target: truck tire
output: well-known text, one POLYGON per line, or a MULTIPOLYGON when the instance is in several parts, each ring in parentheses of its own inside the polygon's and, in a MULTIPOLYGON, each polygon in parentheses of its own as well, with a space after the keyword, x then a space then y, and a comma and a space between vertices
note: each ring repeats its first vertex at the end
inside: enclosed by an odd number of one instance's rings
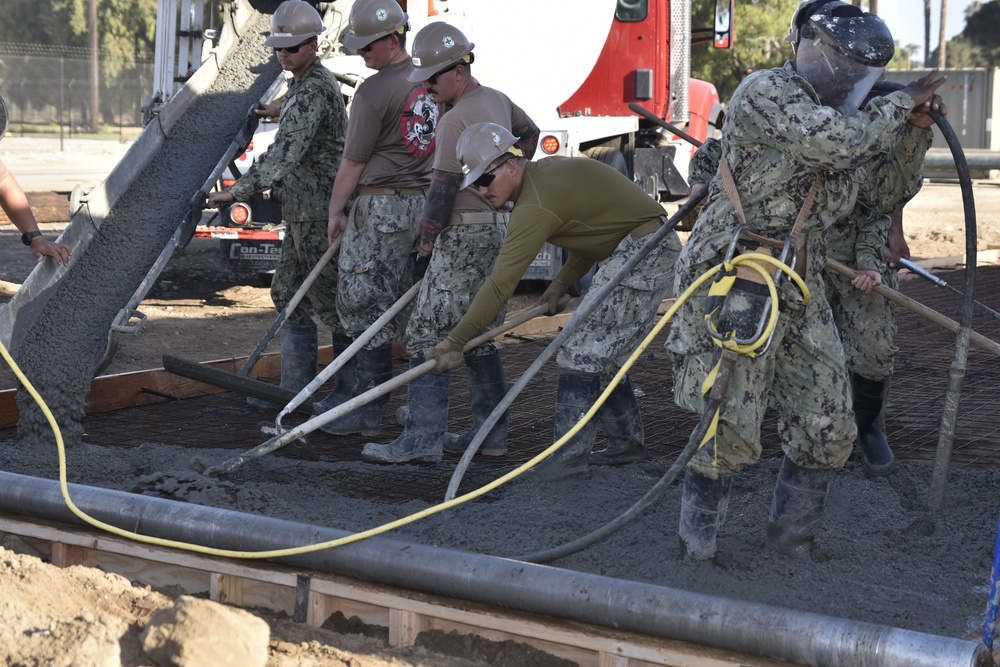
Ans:
POLYGON ((590 158, 599 161, 612 167, 624 175, 628 176, 628 170, 627 163, 623 154, 620 150, 607 146, 598 146, 586 150, 585 155, 590 158))

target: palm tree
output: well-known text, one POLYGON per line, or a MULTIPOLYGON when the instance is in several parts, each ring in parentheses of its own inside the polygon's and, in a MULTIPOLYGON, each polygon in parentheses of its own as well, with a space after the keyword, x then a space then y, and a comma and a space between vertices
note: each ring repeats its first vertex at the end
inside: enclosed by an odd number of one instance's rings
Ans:
POLYGON ((931 6, 931 0, 924 0, 924 61, 925 67, 930 65, 930 28, 931 6))

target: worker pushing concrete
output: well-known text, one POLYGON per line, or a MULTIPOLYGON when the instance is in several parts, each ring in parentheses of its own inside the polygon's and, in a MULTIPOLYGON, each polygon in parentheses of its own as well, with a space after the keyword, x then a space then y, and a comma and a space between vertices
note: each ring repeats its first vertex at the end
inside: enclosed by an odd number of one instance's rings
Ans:
MULTIPOLYGON (((271 298, 280 313, 326 251, 328 207, 344 144, 346 111, 339 84, 318 59, 318 38, 326 29, 316 9, 304 0, 287 0, 279 5, 272 17, 270 34, 264 44, 273 48, 281 67, 293 75, 281 107, 265 106, 256 111, 259 116, 279 117, 279 127, 273 142, 262 159, 258 160, 227 190, 209 194, 209 200, 218 203, 245 201, 251 194, 270 188, 274 199, 281 204, 283 221, 286 227, 281 256, 272 281, 271 298)), ((289 316, 281 331, 281 388, 296 392, 306 386, 316 374, 318 341, 314 315, 337 333, 345 333, 336 310, 338 269, 336 261, 332 259, 319 275, 306 297, 289 316)), ((271 405, 248 399, 253 404, 271 405)))
MULTIPOLYGON (((590 294, 594 295, 643 246, 644 238, 667 221, 662 207, 633 182, 613 168, 594 159, 551 157, 532 163, 514 148, 515 137, 504 128, 488 122, 467 127, 458 143, 458 155, 466 175, 461 187, 477 191, 497 208, 513 202, 508 233, 493 270, 460 323, 428 355, 437 361, 434 373, 445 373, 460 363, 463 344, 486 328, 503 306, 545 242, 570 250, 568 259, 540 298, 554 315, 566 290, 599 262, 603 262, 594 278, 590 294)), ((648 253, 606 298, 606 306, 595 312, 561 347, 557 360, 559 365, 555 415, 555 438, 560 438, 578 422, 652 327, 657 308, 672 286, 674 265, 681 245, 675 232, 664 238, 662 247, 648 253)), ((642 420, 630 380, 626 376, 597 413, 609 440, 608 449, 591 454, 597 427, 593 419, 564 446, 535 469, 535 480, 550 481, 589 474, 589 464, 610 465, 641 461, 646 456, 642 420)))
MULTIPOLYGON (((333 332, 333 352, 338 356, 396 302, 411 285, 409 257, 420 234, 426 190, 430 182, 438 107, 425 87, 408 81, 413 68, 406 46, 408 17, 395 0, 359 0, 351 9, 348 32, 343 40, 345 46, 356 50, 369 68, 377 71, 355 91, 343 155, 329 203, 328 240, 331 244, 342 235, 336 308, 347 333, 333 332)), ((335 373, 336 389, 313 407, 323 413, 392 377, 392 341, 397 329, 394 321, 381 328, 357 355, 335 373)), ((321 430, 336 434, 378 434, 389 393, 323 426, 321 430)))
MULTIPOLYGON (((852 213, 859 198, 884 212, 896 211, 919 187, 923 156, 931 140, 918 118, 940 100, 933 93, 942 82, 935 73, 858 109, 894 52, 892 34, 879 18, 839 0, 810 0, 800 6, 791 20, 795 59, 782 67, 751 73, 735 91, 723 129, 720 171, 711 181, 708 198, 679 260, 675 292, 681 295, 699 275, 720 262, 734 244, 744 243, 743 226, 763 239, 789 244, 799 274, 812 295, 807 305, 784 292, 770 347, 753 357, 739 356, 720 412, 714 437, 694 455, 685 473, 678 532, 684 558, 702 560, 715 556, 718 530, 725 520, 733 474, 760 458, 760 431, 766 406, 773 405, 778 411, 778 430, 785 456, 774 491, 766 536, 768 546, 788 556, 808 557, 835 472, 845 464, 857 433, 844 354, 823 288, 827 229, 852 213), (884 159, 876 177, 873 167, 884 159)), ((704 408, 703 384, 719 356, 705 325, 708 295, 702 290, 680 307, 666 345, 674 355, 675 399, 681 407, 700 414, 704 408)), ((733 289, 749 302, 757 300, 752 286, 737 282, 733 289)))
MULTIPOLYGON (((432 22, 414 37, 410 82, 424 82, 438 104, 451 106, 441 117, 437 130, 433 174, 425 205, 421 236, 414 265, 414 279, 424 279, 404 335, 412 369, 424 363, 426 352, 460 320, 485 279, 502 244, 508 217, 477 192, 461 189, 464 173, 455 149, 463 129, 478 121, 495 122, 514 134, 517 150, 529 157, 534 153, 539 129, 524 111, 499 91, 483 86, 471 74, 474 46, 460 30, 444 22, 432 22)), ((465 353, 474 422, 469 432, 452 436, 446 433, 450 387, 450 373, 422 375, 409 383, 404 432, 390 444, 367 443, 362 454, 366 460, 384 463, 440 460, 443 449, 462 451, 507 391, 498 344, 492 340, 465 353)), ((483 447, 485 455, 506 454, 506 416, 493 427, 483 447)), ((493 321, 498 325, 504 320, 502 310, 493 321)))

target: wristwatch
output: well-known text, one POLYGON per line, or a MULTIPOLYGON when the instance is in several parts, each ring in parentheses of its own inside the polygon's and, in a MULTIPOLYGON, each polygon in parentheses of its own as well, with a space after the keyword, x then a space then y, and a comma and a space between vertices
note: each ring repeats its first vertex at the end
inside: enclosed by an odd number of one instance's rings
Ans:
POLYGON ((31 245, 33 239, 37 237, 43 236, 42 232, 36 230, 22 234, 21 239, 23 244, 27 246, 31 245))

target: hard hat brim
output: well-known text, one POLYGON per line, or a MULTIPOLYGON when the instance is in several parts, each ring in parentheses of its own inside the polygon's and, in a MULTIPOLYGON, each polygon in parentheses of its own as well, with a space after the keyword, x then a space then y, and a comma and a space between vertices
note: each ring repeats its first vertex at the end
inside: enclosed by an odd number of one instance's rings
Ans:
POLYGON ((281 48, 296 46, 314 37, 318 37, 319 33, 302 35, 285 35, 271 34, 265 40, 264 44, 266 47, 281 48))
POLYGON ((380 35, 373 37, 360 37, 347 32, 342 39, 342 44, 347 48, 355 51, 360 48, 364 47, 385 35, 380 35))

